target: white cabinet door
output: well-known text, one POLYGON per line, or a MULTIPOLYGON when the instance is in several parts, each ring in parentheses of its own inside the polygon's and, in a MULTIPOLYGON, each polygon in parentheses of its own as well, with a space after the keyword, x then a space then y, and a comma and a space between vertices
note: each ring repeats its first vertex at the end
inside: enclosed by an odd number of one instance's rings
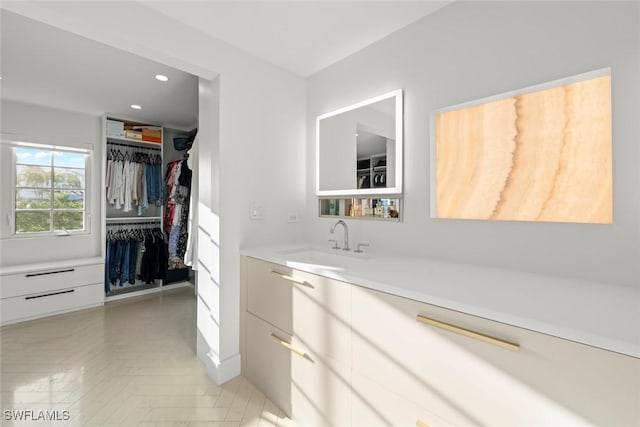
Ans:
POLYGON ((493 427, 532 426, 606 426, 623 427, 640 425, 640 360, 464 314, 354 286, 352 292, 353 372, 381 383, 387 389, 416 403, 449 423, 460 426, 484 425, 493 427), (519 344, 521 351, 514 351, 416 321, 417 314, 519 344))

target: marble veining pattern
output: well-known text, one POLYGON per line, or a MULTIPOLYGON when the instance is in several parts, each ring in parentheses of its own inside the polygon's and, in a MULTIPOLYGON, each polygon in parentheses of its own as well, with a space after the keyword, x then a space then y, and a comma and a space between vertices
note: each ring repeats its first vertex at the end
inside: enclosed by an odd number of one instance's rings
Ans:
POLYGON ((595 223, 612 223, 612 179, 610 75, 598 77, 509 97, 436 114, 435 118, 436 180, 436 218, 449 218, 595 223))

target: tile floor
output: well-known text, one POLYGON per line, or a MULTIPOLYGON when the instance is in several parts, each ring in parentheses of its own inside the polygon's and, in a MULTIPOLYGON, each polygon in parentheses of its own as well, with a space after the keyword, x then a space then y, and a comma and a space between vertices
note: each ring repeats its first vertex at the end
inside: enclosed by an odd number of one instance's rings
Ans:
POLYGON ((250 426, 292 426, 292 422, 243 377, 238 377, 221 386, 212 383, 195 355, 196 329, 196 301, 191 288, 179 288, 159 294, 109 303, 105 307, 56 316, 2 328, 0 343, 0 406, 2 410, 0 421, 1 426, 131 426, 208 426, 227 427, 250 426), (34 417, 42 416, 39 411, 57 411, 60 419, 68 411, 68 421, 7 421, 7 410, 32 410, 34 417))

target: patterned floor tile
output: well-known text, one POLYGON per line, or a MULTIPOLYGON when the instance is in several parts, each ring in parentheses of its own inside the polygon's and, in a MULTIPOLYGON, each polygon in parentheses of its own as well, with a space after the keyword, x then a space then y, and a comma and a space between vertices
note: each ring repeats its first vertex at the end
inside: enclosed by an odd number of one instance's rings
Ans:
POLYGON ((195 354, 196 330, 196 303, 192 288, 181 288, 157 295, 109 303, 103 307, 2 327, 0 337, 0 405, 3 410, 49 411, 54 415, 68 414, 66 420, 33 422, 3 420, 2 425, 26 427, 31 426, 101 427, 130 426, 153 427, 233 427, 294 426, 280 410, 241 375, 221 386, 213 384, 195 354))

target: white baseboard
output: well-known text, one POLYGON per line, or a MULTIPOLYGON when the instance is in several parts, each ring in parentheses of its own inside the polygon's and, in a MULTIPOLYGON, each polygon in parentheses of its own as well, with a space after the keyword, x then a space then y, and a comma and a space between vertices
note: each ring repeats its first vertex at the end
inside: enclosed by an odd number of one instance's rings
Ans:
POLYGON ((241 374, 241 357, 239 353, 236 354, 223 360, 219 360, 217 356, 211 352, 206 340, 202 336, 199 330, 197 332, 197 356, 204 363, 207 374, 216 385, 220 385, 232 379, 241 374))
POLYGON ((169 284, 164 286, 160 285, 156 287, 139 291, 134 291, 113 296, 109 296, 105 297, 105 302, 110 302, 150 294, 167 291, 173 289, 190 286, 193 286, 193 284, 184 280, 183 282, 177 282, 169 284))

